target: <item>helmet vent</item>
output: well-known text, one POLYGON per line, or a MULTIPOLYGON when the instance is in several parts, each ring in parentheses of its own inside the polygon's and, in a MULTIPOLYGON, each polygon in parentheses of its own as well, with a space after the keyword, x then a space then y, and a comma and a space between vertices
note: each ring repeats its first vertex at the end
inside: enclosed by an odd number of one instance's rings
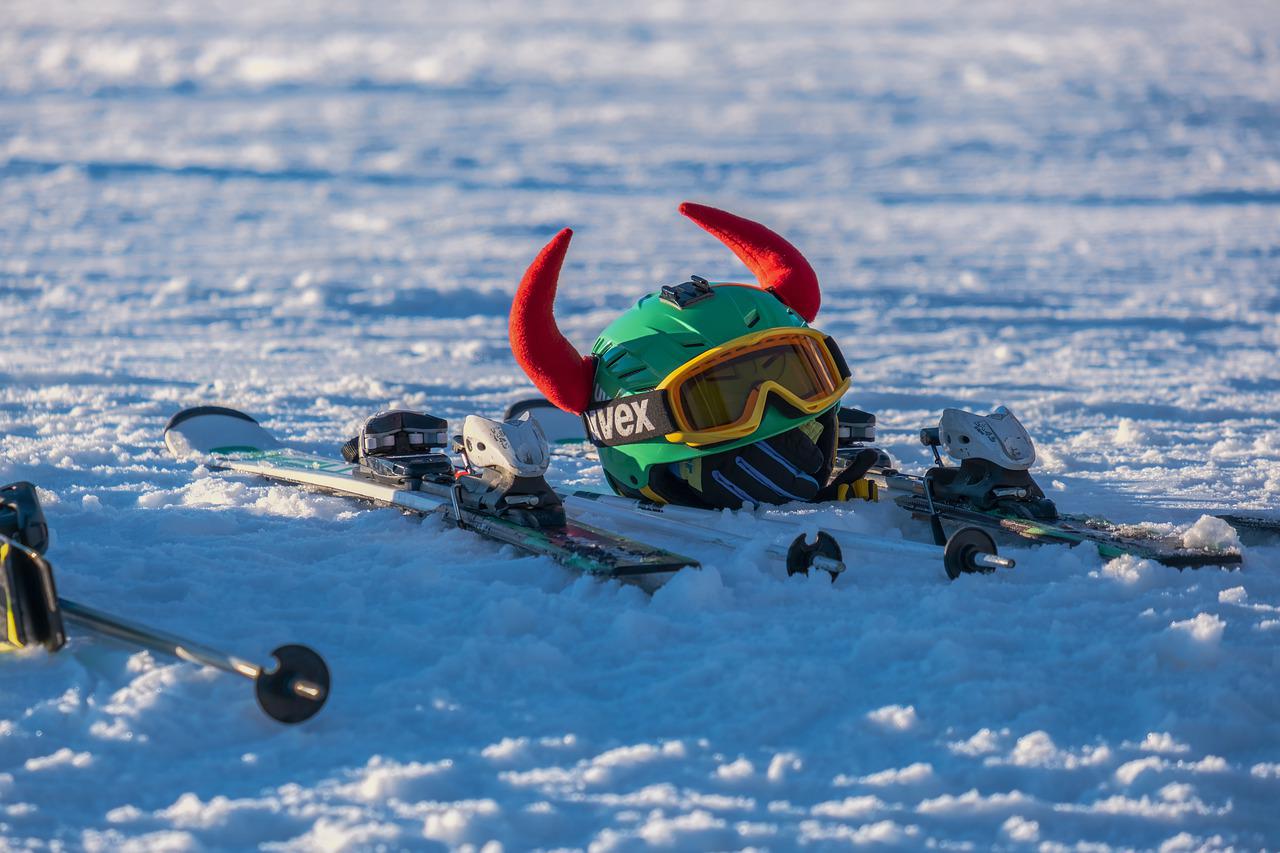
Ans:
POLYGON ((603 360, 607 367, 612 368, 621 360, 629 354, 624 347, 616 347, 611 351, 606 353, 603 360))
POLYGON ((634 393, 639 385, 655 386, 662 377, 656 374, 650 365, 622 346, 615 346, 603 354, 601 362, 613 375, 622 387, 629 392, 634 393))
POLYGON ((744 316, 745 323, 747 328, 753 328, 760 322, 760 315, 757 309, 753 308, 744 316))

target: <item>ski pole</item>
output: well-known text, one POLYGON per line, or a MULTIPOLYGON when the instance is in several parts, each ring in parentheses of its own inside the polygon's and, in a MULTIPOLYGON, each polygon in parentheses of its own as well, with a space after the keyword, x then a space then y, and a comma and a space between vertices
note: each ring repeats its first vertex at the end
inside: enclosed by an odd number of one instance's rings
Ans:
POLYGON ((183 638, 133 624, 83 604, 57 597, 52 565, 42 555, 48 544, 48 528, 35 486, 27 481, 0 487, 0 557, 6 577, 15 570, 14 591, 31 603, 30 612, 37 613, 31 631, 44 636, 40 641, 53 653, 64 645, 63 618, 101 634, 194 663, 210 666, 254 681, 257 700, 266 713, 282 723, 296 723, 308 719, 322 708, 329 695, 330 677, 325 661, 312 649, 295 643, 279 647, 271 654, 278 665, 270 672, 255 664, 183 638))
POLYGON ((212 667, 247 678, 254 682, 257 702, 269 716, 283 723, 298 723, 310 718, 323 707, 329 695, 330 675, 325 662, 315 651, 303 645, 287 644, 276 649, 271 653, 278 665, 270 672, 256 664, 180 637, 133 624, 74 601, 59 598, 60 610, 66 619, 101 634, 187 661, 212 667))
MULTIPOLYGON (((786 559, 790 574, 804 571, 811 566, 831 572, 833 576, 842 571, 853 553, 868 552, 941 559, 948 576, 953 579, 964 573, 993 571, 998 568, 1015 568, 1015 561, 999 556, 995 540, 978 528, 966 527, 943 539, 942 546, 865 534, 838 528, 824 527, 817 530, 817 538, 812 545, 805 544, 802 537, 793 542, 789 549, 771 545, 768 554, 786 559)), ((684 524, 683 534, 690 535, 690 528, 710 531, 715 540, 734 546, 730 535, 713 526, 721 520, 719 513, 673 505, 655 505, 617 496, 577 490, 565 497, 566 508, 575 516, 589 519, 594 515, 609 514, 616 518, 628 518, 634 520, 663 519, 684 524)), ((794 531, 794 525, 781 519, 756 516, 750 520, 757 530, 794 531)))
POLYGON ((945 540, 945 545, 941 547, 924 543, 876 537, 842 530, 830 531, 842 547, 883 553, 936 558, 941 556, 948 576, 953 580, 963 573, 994 571, 998 568, 1012 569, 1017 565, 1013 559, 999 556, 993 539, 983 531, 973 526, 958 530, 945 540))

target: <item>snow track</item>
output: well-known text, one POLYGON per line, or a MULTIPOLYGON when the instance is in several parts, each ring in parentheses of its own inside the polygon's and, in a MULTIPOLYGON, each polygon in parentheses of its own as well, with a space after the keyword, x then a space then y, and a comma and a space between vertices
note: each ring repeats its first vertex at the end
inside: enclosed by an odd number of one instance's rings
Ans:
MULTIPOLYGON (((820 326, 840 339, 856 378, 848 403, 877 412, 887 448, 912 465, 926 462, 913 434, 947 406, 1010 405, 1039 441, 1041 480, 1062 507, 1185 525, 1226 504, 1275 513, 1280 492, 1280 18, 1268 5, 908 3, 833 12, 828 4, 669 3, 603 14, 568 2, 471 4, 463 11, 378 4, 140 3, 7 3, 0 51, 0 483, 29 478, 44 488, 62 594, 253 657, 291 640, 315 646, 333 668, 333 699, 314 721, 288 729, 262 718, 236 681, 77 635, 61 655, 7 655, 0 663, 0 848, 329 849, 464 847, 634 849, 921 847, 1258 849, 1280 838, 1280 545, 1250 546, 1242 570, 1185 572, 1066 549, 1014 550, 1017 570, 949 583, 928 560, 851 564, 841 580, 788 578, 751 551, 677 576, 658 593, 590 581, 430 521, 174 463, 159 442, 165 418, 186 404, 230 404, 304 447, 332 450, 368 411, 390 405, 493 414, 530 390, 506 349, 506 308, 524 266, 559 226, 577 230, 556 313, 579 347, 644 291, 689 275, 746 276, 724 249, 675 213, 683 198, 713 203, 770 224, 807 253, 825 286, 820 326)), ((550 477, 565 486, 600 485, 594 458, 558 456, 550 477)), ((911 533, 887 507, 853 507, 866 530, 911 533)))

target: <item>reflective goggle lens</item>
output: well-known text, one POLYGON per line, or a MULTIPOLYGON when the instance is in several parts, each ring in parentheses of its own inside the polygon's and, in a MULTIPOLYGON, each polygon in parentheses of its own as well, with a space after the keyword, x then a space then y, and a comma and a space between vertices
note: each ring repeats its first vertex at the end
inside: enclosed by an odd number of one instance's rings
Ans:
POLYGON ((820 343, 811 338, 801 337, 739 354, 685 379, 679 388, 681 408, 688 422, 686 429, 705 431, 734 425, 747 415, 757 390, 764 383, 773 381, 800 399, 809 402, 828 396, 836 390, 839 380, 830 370, 820 343))

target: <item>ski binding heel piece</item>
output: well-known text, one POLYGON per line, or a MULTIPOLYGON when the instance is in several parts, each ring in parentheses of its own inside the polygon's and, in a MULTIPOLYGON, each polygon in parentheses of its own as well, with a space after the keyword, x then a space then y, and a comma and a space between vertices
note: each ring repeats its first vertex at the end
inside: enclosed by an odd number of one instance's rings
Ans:
POLYGON ((550 452, 548 443, 537 421, 527 412, 517 418, 500 422, 472 414, 465 418, 461 440, 461 451, 468 465, 474 469, 496 469, 515 477, 541 477, 549 466, 550 452))

